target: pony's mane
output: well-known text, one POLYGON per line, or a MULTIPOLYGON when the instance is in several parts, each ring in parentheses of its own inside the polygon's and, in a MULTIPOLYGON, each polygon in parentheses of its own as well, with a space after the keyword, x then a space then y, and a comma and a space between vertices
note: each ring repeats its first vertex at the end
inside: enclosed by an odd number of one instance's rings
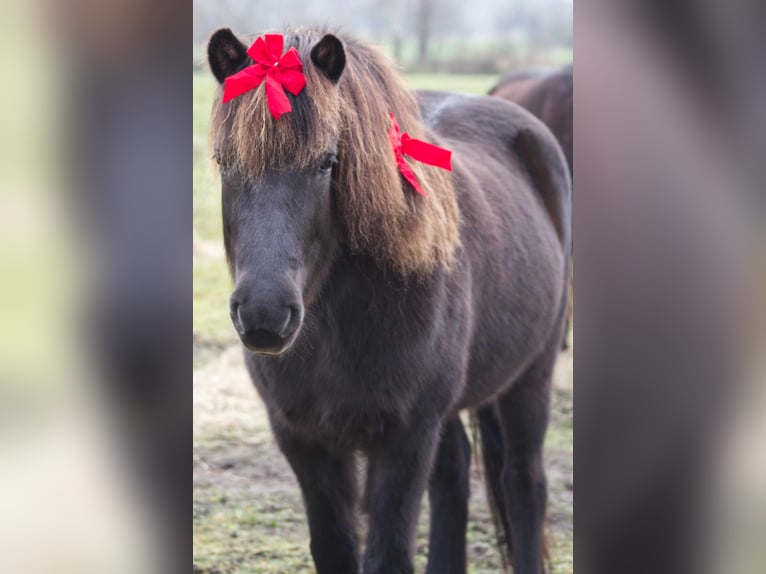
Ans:
POLYGON ((346 51, 346 66, 336 86, 311 62, 310 51, 326 32, 321 30, 301 28, 284 34, 286 48, 295 47, 299 53, 308 85, 297 97, 289 96, 293 110, 276 122, 267 109, 264 84, 223 105, 220 87, 215 100, 211 122, 211 142, 219 162, 233 164, 247 177, 257 178, 267 169, 305 169, 317 164, 335 141, 338 146, 338 163, 333 174, 338 211, 346 244, 353 253, 367 254, 384 266, 406 275, 427 273, 439 267, 450 268, 459 242, 459 215, 452 178, 446 171, 417 162, 409 162, 428 197, 418 196, 400 175, 388 137, 389 112, 394 112, 401 129, 413 137, 439 143, 426 131, 414 96, 406 90, 391 62, 380 52, 353 39, 339 36, 346 51))

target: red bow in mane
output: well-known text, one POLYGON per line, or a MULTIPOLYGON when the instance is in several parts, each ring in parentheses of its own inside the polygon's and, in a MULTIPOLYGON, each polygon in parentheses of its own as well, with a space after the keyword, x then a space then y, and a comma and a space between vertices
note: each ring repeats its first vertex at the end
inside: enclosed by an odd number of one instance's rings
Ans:
POLYGON ((415 160, 447 170, 451 172, 451 151, 418 139, 411 138, 407 133, 401 133, 393 112, 390 113, 391 123, 389 131, 389 137, 396 159, 398 167, 400 172, 420 195, 426 196, 417 179, 415 174, 405 160, 403 155, 407 155, 415 160))
POLYGON ((303 65, 295 48, 291 48, 282 56, 284 40, 282 35, 277 34, 273 35, 268 34, 263 38, 259 36, 246 52, 255 63, 225 80, 223 104, 260 85, 264 80, 268 107, 276 121, 284 113, 291 111, 291 106, 285 90, 297 96, 306 85, 306 79, 302 72, 303 65))

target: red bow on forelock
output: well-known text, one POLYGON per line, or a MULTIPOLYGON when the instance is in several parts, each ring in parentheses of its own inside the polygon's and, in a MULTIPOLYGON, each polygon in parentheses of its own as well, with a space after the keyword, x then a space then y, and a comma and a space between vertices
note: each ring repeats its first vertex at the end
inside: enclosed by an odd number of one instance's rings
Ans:
POLYGON ((411 138, 407 133, 401 133, 393 112, 390 113, 391 123, 389 130, 389 137, 396 159, 398 167, 400 172, 420 195, 427 196, 420 185, 414 172, 404 159, 404 154, 420 162, 435 166, 446 170, 451 171, 451 151, 418 139, 411 138))
POLYGON ((274 118, 278 120, 281 115, 292 110, 285 89, 297 97, 307 83, 302 71, 303 66, 296 49, 292 47, 283 56, 284 37, 278 34, 268 34, 263 37, 258 37, 246 52, 255 63, 241 71, 225 79, 223 104, 260 85, 264 80, 268 107, 274 118))

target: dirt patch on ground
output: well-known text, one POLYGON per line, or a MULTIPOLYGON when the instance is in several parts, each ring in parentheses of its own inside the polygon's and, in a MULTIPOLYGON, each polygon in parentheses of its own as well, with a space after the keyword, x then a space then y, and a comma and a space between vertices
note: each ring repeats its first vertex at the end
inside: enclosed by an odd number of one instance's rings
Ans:
MULTIPOLYGON (((245 573, 272 574, 309 574, 314 572, 308 548, 308 537, 299 489, 291 471, 272 439, 264 409, 247 375, 239 345, 224 346, 195 340, 195 363, 194 388, 194 572, 201 574, 245 573)), ((550 491, 549 521, 552 567, 554 573, 572 573, 572 353, 562 353, 555 375, 554 410, 546 445, 546 460, 550 491)), ((472 574, 497 574, 500 570, 499 556, 495 548, 495 534, 487 504, 481 471, 474 466, 472 473, 471 513, 469 524, 469 563, 472 574)), ((423 570, 427 556, 427 502, 425 502, 418 537, 418 572, 423 570)))

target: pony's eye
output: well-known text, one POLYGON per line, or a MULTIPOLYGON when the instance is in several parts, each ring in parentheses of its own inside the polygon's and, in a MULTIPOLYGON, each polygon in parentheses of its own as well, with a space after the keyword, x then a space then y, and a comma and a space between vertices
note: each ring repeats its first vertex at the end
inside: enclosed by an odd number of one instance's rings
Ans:
POLYGON ((327 154, 323 159, 318 168, 320 172, 326 173, 332 170, 332 168, 337 162, 337 157, 333 154, 327 154))
POLYGON ((231 159, 227 156, 216 152, 213 156, 214 161, 215 161, 220 169, 225 169, 230 167, 232 163, 231 159))

